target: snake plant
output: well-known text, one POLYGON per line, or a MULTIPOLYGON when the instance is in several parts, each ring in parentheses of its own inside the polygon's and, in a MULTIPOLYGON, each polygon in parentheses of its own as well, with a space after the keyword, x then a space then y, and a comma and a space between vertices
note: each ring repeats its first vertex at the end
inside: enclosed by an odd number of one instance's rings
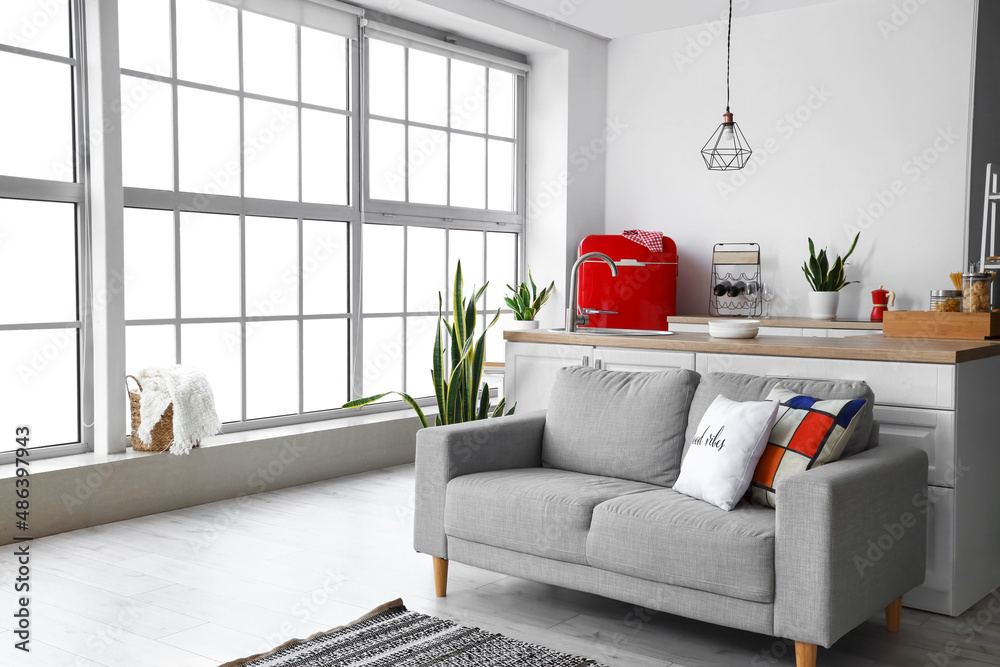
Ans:
POLYGON ((812 289, 818 292, 833 292, 838 291, 850 284, 858 281, 845 281, 845 269, 848 259, 854 251, 860 235, 859 231, 848 252, 843 258, 837 256, 831 268, 825 249, 816 254, 813 239, 808 239, 810 254, 809 260, 803 264, 802 269, 812 289))
MULTIPOLYGON (((477 338, 474 333, 478 316, 476 304, 489 284, 473 290, 472 300, 465 299, 461 265, 459 261, 456 271, 453 289, 453 322, 449 322, 443 315, 443 297, 439 292, 439 313, 437 330, 434 343, 431 373, 436 396, 438 412, 434 426, 453 424, 513 414, 514 406, 504 413, 505 402, 502 398, 494 409, 490 409, 489 386, 483 381, 480 388, 485 360, 486 332, 499 320, 500 310, 477 338)), ((413 397, 403 392, 391 391, 347 402, 342 408, 357 408, 377 401, 392 393, 400 396, 417 414, 423 427, 429 427, 427 416, 413 397)))
POLYGON ((539 309, 547 302, 554 290, 555 286, 554 281, 539 293, 529 268, 530 293, 528 288, 528 284, 523 282, 516 288, 508 284, 507 286, 512 295, 504 299, 505 303, 512 309, 517 321, 529 321, 533 320, 539 309))

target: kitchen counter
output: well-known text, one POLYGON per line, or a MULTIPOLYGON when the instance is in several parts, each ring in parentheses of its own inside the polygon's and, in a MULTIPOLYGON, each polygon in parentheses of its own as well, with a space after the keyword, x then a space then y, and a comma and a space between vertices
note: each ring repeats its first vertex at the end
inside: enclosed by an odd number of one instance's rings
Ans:
POLYGON ((718 339, 702 333, 679 333, 668 336, 620 336, 538 330, 534 331, 504 331, 504 339, 511 342, 541 343, 704 353, 791 357, 942 364, 953 364, 1000 356, 1000 341, 970 341, 905 338, 892 338, 877 334, 847 338, 828 338, 759 336, 754 339, 718 339))
MULTIPOLYGON (((803 318, 777 317, 775 318, 754 318, 759 320, 761 327, 783 327, 794 328, 829 329, 871 330, 877 332, 882 330, 882 322, 865 321, 815 320, 803 318)), ((711 318, 707 316, 668 316, 667 321, 672 324, 687 324, 706 325, 710 319, 740 319, 738 318, 711 318)))

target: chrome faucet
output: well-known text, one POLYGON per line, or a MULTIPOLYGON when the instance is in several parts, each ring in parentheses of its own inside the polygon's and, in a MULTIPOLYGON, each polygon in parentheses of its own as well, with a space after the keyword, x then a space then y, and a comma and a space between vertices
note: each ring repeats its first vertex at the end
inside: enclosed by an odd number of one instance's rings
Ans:
POLYGON ((618 272, 616 264, 608 255, 598 252, 591 252, 583 255, 576 261, 571 270, 570 277, 570 287, 569 302, 566 314, 565 331, 574 333, 579 325, 587 325, 589 321, 589 315, 578 313, 578 282, 579 270, 583 263, 589 259, 599 259, 607 263, 610 268, 613 277, 618 277, 618 272))

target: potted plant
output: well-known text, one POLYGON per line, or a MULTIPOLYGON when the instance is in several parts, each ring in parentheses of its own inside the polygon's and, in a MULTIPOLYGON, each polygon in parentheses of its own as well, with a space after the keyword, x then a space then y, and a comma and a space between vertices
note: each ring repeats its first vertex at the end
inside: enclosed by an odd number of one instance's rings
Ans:
MULTIPOLYGON (((443 298, 439 292, 439 317, 433 350, 431 371, 438 410, 434 425, 446 425, 513 414, 514 406, 504 413, 505 401, 502 397, 496 407, 491 410, 489 387, 482 379, 485 358, 486 332, 499 320, 500 310, 477 338, 475 332, 478 315, 476 304, 488 285, 473 290, 473 297, 469 300, 465 299, 461 265, 459 261, 456 271, 453 289, 453 323, 443 317, 443 298), (446 337, 441 334, 444 329, 446 337)), ((390 394, 398 394, 417 414, 423 427, 428 427, 429 423, 422 409, 414 398, 405 393, 393 391, 355 400, 344 404, 342 408, 357 408, 377 401, 390 394)))
POLYGON ((539 293, 529 268, 529 283, 522 283, 516 288, 508 284, 511 295, 504 298, 505 302, 514 312, 515 322, 507 327, 511 330, 518 330, 537 329, 539 324, 534 318, 542 306, 547 302, 554 290, 555 286, 554 281, 539 293))
POLYGON ((845 257, 837 256, 831 267, 825 248, 816 254, 813 240, 808 238, 810 257, 804 264, 802 269, 813 291, 808 294, 809 318, 816 320, 836 320, 839 303, 839 291, 848 285, 859 281, 846 281, 845 272, 847 261, 854 251, 860 235, 859 231, 845 257))

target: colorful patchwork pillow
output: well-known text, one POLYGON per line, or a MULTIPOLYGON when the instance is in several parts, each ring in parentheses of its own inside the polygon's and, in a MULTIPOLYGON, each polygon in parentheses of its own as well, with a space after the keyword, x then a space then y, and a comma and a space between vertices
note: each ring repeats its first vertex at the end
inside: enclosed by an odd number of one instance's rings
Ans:
POLYGON ((776 489, 778 482, 788 476, 814 468, 839 459, 860 419, 860 415, 867 399, 821 400, 797 394, 778 384, 772 390, 766 399, 780 402, 777 418, 754 473, 750 487, 753 501, 776 508, 776 489))

